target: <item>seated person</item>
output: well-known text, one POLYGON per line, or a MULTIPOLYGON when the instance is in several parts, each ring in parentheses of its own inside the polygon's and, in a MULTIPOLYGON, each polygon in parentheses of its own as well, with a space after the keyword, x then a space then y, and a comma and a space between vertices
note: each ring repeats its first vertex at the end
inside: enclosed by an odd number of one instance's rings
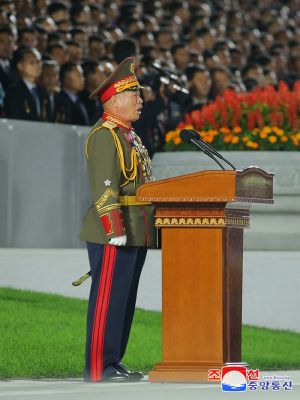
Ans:
POLYGON ((45 90, 36 83, 41 73, 41 57, 39 52, 35 48, 25 47, 21 47, 14 53, 13 64, 17 71, 19 76, 19 80, 8 88, 6 92, 5 103, 5 115, 7 118, 37 121, 49 121, 49 98, 45 90))

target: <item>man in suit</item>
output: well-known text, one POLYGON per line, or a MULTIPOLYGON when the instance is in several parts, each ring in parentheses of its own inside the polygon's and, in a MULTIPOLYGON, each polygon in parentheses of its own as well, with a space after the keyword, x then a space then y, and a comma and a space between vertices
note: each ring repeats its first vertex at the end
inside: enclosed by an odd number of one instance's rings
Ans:
POLYGON ((100 100, 97 96, 93 101, 89 99, 90 94, 97 88, 100 81, 104 81, 105 77, 104 73, 101 70, 99 63, 95 61, 90 60, 83 63, 82 66, 83 71, 85 80, 85 86, 84 90, 79 93, 79 98, 85 107, 88 113, 89 121, 89 125, 94 125, 99 118, 103 111, 103 108, 100 100))
POLYGON ((87 111, 79 98, 79 92, 83 90, 84 86, 84 80, 82 67, 73 62, 67 62, 60 67, 60 80, 62 89, 57 96, 56 122, 77 125, 88 125, 89 123, 88 115, 87 111))
POLYGON ((10 63, 14 48, 15 42, 13 33, 11 29, 8 25, 0 26, 0 83, 5 91, 10 85, 14 83, 15 78, 12 72, 10 63))
POLYGON ((37 121, 49 121, 49 98, 45 90, 38 85, 37 82, 41 69, 41 58, 39 53, 36 49, 27 47, 21 47, 14 55, 14 63, 21 79, 20 79, 6 90, 5 105, 5 114, 7 118, 37 121))
POLYGON ((102 117, 92 128, 86 142, 86 155, 92 202, 84 217, 80 238, 86 241, 91 270, 92 282, 89 300, 87 319, 86 360, 84 377, 87 382, 140 380, 144 375, 140 372, 131 372, 121 362, 125 353, 133 318, 139 280, 146 256, 147 247, 154 247, 154 210, 151 204, 138 201, 135 196, 137 188, 142 184, 152 180, 151 163, 148 154, 139 137, 134 131, 131 124, 140 118, 142 106, 140 91, 141 87, 135 75, 133 58, 129 57, 122 61, 112 74, 90 95, 91 100, 98 97, 103 105, 104 111, 102 117))
POLYGON ((40 76, 38 81, 40 86, 47 92, 49 99, 49 117, 48 122, 55 122, 56 115, 57 101, 57 96, 59 92, 60 88, 59 75, 59 66, 57 62, 53 60, 44 60, 42 63, 42 68, 40 76))

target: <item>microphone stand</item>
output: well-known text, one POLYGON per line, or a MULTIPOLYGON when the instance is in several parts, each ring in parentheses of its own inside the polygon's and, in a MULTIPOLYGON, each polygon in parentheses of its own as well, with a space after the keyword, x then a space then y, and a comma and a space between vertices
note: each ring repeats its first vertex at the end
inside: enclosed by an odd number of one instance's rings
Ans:
MULTIPOLYGON (((226 159, 219 153, 209 144, 204 141, 197 132, 193 130, 188 130, 192 133, 196 136, 197 136, 197 139, 194 139, 199 143, 200 143, 206 148, 209 153, 212 153, 225 162, 231 167, 234 169, 232 170, 236 170, 236 167, 230 162, 226 159)), ((192 142, 192 139, 191 140, 192 142)))
POLYGON ((191 137, 190 142, 191 142, 195 145, 203 152, 211 158, 220 166, 222 170, 225 170, 224 166, 217 160, 205 146, 203 146, 203 144, 196 139, 192 138, 191 137))

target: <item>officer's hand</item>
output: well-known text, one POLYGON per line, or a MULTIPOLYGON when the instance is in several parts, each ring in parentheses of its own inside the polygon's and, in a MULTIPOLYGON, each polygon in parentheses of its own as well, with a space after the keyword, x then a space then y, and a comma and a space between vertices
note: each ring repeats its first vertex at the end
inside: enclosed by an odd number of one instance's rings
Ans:
POLYGON ((109 240, 109 244, 119 246, 124 246, 126 244, 127 240, 127 236, 125 235, 121 236, 119 236, 111 239, 109 240))

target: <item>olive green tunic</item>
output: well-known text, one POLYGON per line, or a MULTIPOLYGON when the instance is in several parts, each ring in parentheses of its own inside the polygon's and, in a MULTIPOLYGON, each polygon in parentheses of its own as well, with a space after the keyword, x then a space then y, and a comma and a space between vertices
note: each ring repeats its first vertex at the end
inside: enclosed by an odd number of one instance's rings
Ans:
POLYGON ((87 168, 93 204, 89 207, 84 217, 79 239, 90 242, 106 244, 112 237, 127 235, 127 246, 144 246, 153 247, 155 243, 154 216, 154 206, 147 204, 139 204, 134 198, 137 188, 144 183, 153 179, 148 154, 140 139, 134 132, 130 132, 114 123, 100 119, 91 130, 86 143, 87 168), (128 201, 135 205, 124 205, 128 201))

